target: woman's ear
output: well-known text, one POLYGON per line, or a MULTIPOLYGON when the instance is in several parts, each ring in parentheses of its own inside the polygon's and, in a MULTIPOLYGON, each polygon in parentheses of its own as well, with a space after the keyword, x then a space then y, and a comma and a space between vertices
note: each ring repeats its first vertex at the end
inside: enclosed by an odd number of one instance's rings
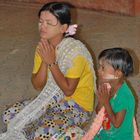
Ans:
POLYGON ((60 31, 61 33, 65 33, 68 27, 68 25, 67 24, 63 24, 61 27, 60 31))

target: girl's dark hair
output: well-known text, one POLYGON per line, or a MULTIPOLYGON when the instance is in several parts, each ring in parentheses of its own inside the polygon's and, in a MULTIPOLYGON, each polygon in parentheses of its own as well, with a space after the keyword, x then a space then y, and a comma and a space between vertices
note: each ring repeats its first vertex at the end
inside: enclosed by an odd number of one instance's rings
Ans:
POLYGON ((45 4, 40 10, 38 14, 39 18, 41 14, 41 12, 45 11, 49 11, 51 13, 58 19, 61 24, 68 24, 68 26, 71 22, 71 17, 70 8, 68 4, 59 2, 52 2, 45 4))
POLYGON ((132 58, 127 50, 126 50, 122 48, 111 48, 109 49, 103 50, 100 54, 98 58, 99 59, 103 59, 107 61, 110 65, 112 65, 115 70, 119 69, 120 70, 121 70, 124 75, 127 76, 133 72, 133 62, 132 58))

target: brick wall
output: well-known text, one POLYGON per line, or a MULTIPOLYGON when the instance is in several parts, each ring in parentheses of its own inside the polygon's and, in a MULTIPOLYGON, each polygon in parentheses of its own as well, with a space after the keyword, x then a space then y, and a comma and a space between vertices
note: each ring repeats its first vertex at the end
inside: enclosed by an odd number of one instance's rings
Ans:
POLYGON ((55 1, 61 1, 70 3, 75 6, 77 7, 84 8, 88 8, 98 10, 102 10, 112 12, 119 13, 127 15, 140 15, 140 0, 12 0, 15 1, 21 1, 26 2, 43 3, 55 1))
POLYGON ((134 15, 140 15, 140 0, 134 0, 134 8, 133 6, 134 11, 134 15))

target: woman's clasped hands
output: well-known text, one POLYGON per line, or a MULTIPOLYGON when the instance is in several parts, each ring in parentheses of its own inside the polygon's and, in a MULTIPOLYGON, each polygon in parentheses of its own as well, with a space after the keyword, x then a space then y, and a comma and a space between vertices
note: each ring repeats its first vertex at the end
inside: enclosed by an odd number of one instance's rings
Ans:
POLYGON ((56 60, 55 47, 54 49, 53 45, 50 44, 48 40, 42 39, 41 39, 38 46, 37 51, 40 56, 41 57, 43 62, 48 65, 54 63, 56 60))

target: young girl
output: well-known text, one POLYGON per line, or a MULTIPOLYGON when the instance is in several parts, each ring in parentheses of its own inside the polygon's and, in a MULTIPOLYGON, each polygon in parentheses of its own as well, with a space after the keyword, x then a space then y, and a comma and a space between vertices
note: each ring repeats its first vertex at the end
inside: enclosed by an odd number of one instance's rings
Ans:
POLYGON ((98 71, 99 81, 99 85, 97 93, 98 98, 98 102, 96 110, 98 112, 101 108, 103 105, 105 108, 105 114, 104 119, 102 124, 102 128, 94 138, 94 140, 133 140, 133 119, 135 106, 135 102, 134 97, 131 90, 127 84, 125 80, 126 77, 130 75, 133 71, 133 61, 128 51, 124 49, 120 48, 110 48, 112 49, 107 49, 101 52, 99 56, 99 67, 98 71))

